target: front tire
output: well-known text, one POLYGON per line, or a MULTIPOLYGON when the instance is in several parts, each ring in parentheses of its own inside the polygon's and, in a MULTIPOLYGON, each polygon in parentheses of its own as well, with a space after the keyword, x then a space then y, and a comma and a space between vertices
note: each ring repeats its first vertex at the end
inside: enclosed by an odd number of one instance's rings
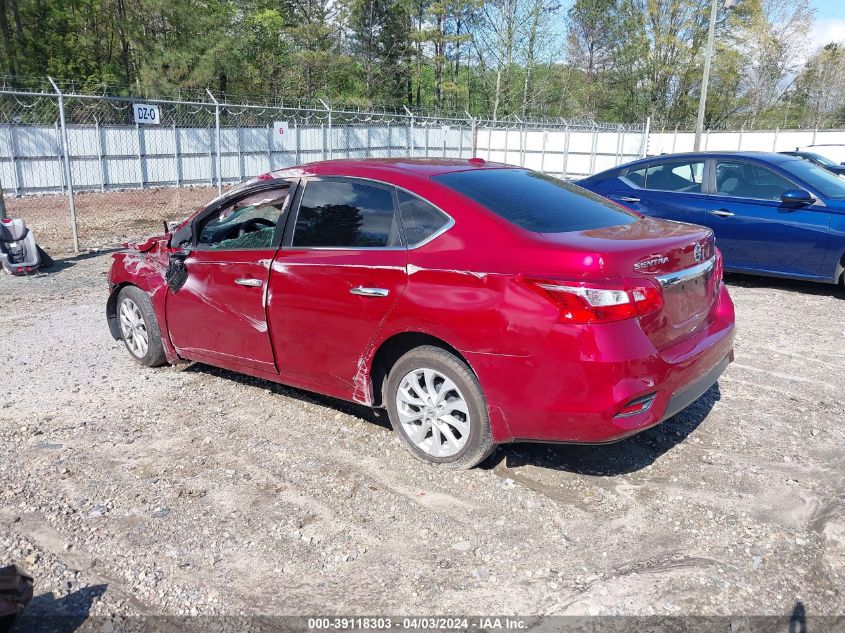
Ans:
POLYGON ((161 339, 161 332, 148 295, 136 286, 127 286, 120 291, 117 301, 117 317, 122 339, 132 358, 141 365, 152 367, 160 366, 167 363, 161 339))
POLYGON ((406 353, 393 366, 386 382, 384 397, 392 427, 403 443, 415 457, 430 464, 451 469, 467 469, 475 466, 486 458, 495 447, 492 437, 486 403, 481 387, 476 377, 465 363, 450 352, 434 346, 421 346, 406 353))

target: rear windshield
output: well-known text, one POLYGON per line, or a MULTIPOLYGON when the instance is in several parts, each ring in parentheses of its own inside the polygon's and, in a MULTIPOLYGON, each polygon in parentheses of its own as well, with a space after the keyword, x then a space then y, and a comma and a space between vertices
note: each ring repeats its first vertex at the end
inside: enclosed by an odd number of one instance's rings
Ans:
POLYGON ((637 221, 638 217, 597 195, 556 178, 532 171, 519 169, 485 169, 448 173, 433 178, 439 182, 482 205, 512 223, 526 230, 547 233, 581 231, 627 224, 637 221))

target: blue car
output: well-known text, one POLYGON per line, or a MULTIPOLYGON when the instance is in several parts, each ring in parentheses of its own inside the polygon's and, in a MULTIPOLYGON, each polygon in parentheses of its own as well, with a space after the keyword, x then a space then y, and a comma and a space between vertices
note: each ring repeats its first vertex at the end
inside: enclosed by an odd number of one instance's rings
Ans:
POLYGON ((723 255, 726 269, 734 272, 785 277, 831 283, 845 282, 842 271, 845 264, 845 180, 806 160, 781 154, 756 152, 700 152, 656 156, 625 164, 584 179, 576 184, 618 202, 645 215, 708 226, 713 230, 723 255))

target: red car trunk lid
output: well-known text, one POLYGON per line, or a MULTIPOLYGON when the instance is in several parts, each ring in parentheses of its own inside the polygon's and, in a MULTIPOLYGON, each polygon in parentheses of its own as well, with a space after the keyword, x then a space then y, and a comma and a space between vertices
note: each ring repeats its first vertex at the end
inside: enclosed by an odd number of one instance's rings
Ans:
POLYGON ((641 327, 658 350, 675 344, 707 327, 718 292, 715 242, 712 231, 702 226, 646 218, 635 223, 580 232, 577 236, 561 234, 543 234, 544 238, 554 242, 566 240, 571 246, 574 237, 576 245, 599 254, 604 261, 604 268, 606 276, 635 280, 649 279, 660 284, 663 292, 664 306, 661 310, 640 317, 641 327))

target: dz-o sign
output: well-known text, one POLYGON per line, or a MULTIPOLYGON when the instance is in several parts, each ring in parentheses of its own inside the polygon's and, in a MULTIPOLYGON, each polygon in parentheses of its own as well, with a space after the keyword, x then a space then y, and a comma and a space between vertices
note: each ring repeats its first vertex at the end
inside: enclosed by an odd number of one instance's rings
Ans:
POLYGON ((273 123, 273 135, 275 140, 274 143, 278 146, 283 146, 286 144, 289 133, 289 121, 277 121, 273 123))
POLYGON ((133 103, 134 122, 140 124, 160 124, 160 114, 158 105, 154 105, 137 103, 133 103))

